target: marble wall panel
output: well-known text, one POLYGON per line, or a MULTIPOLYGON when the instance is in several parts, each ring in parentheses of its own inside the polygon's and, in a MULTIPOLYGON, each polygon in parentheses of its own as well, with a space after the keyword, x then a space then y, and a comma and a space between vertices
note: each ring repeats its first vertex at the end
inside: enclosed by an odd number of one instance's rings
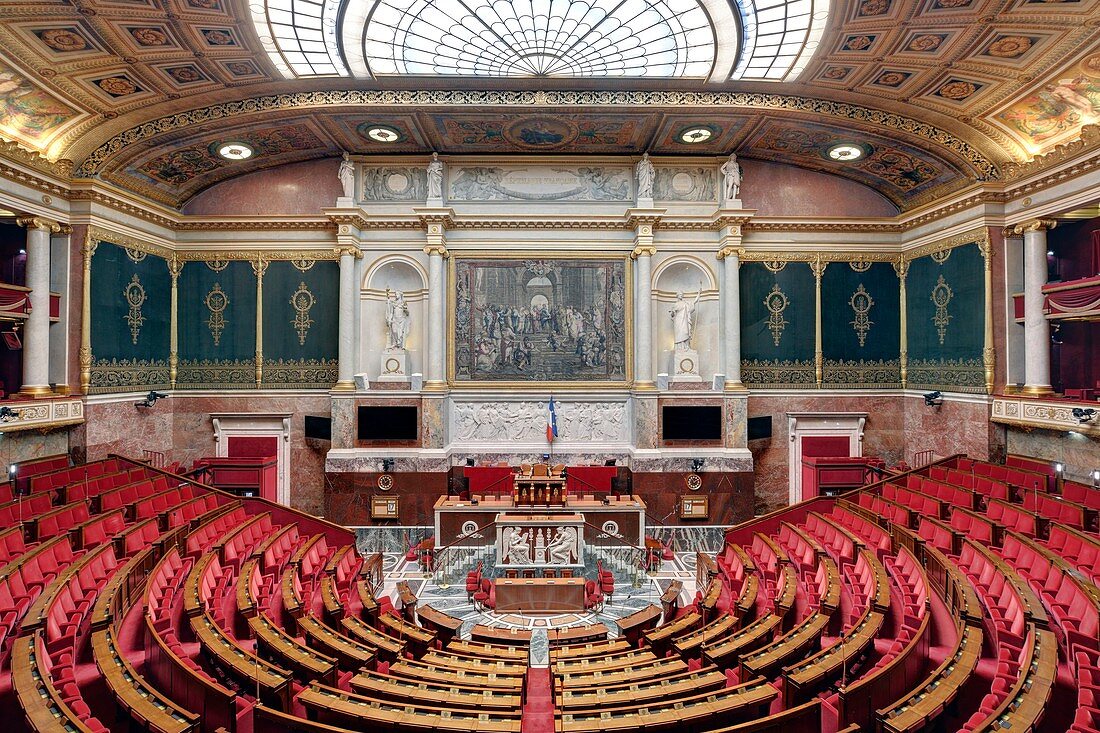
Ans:
POLYGON ((926 450, 933 450, 937 455, 966 454, 973 458, 987 460, 996 457, 996 452, 991 453, 991 438, 997 430, 989 421, 990 406, 984 402, 966 402, 947 400, 940 406, 935 408, 926 406, 921 396, 903 399, 905 418, 905 459, 911 461, 915 453, 926 450))
POLYGON ((890 464, 909 454, 906 450, 906 417, 901 396, 855 395, 842 396, 790 396, 750 395, 748 402, 748 417, 772 415, 772 438, 752 441, 748 444, 754 460, 756 508, 758 512, 771 511, 787 504, 789 496, 789 444, 787 412, 867 412, 868 416, 864 432, 863 455, 883 457, 890 464))
POLYGON ((803 169, 793 166, 740 158, 744 182, 740 194, 744 207, 758 210, 760 216, 889 217, 898 214, 898 208, 886 198, 869 187, 837 176, 803 169))
POLYGON ((1038 429, 1024 430, 1008 425, 1006 432, 1008 453, 1016 454, 1065 463, 1067 479, 1091 484, 1090 471, 1100 468, 1100 440, 1077 433, 1038 429))
POLYGON ((643 498, 647 505, 648 522, 657 524, 678 525, 682 523, 679 517, 679 498, 685 495, 709 497, 709 517, 705 520, 696 520, 703 524, 732 524, 744 521, 753 516, 754 504, 753 474, 749 472, 737 473, 704 472, 699 474, 703 481, 702 487, 696 492, 691 492, 686 485, 686 472, 669 473, 633 473, 633 492, 643 498))
POLYGON ((135 405, 137 398, 130 398, 123 401, 104 403, 89 402, 85 407, 85 424, 82 437, 82 446, 85 450, 86 460, 99 460, 112 453, 138 459, 142 458, 144 450, 173 454, 173 424, 175 400, 160 400, 152 408, 140 408, 135 405))
POLYGON ((265 397, 261 400, 246 395, 209 397, 174 397, 170 401, 173 411, 171 457, 189 466, 198 458, 215 455, 216 449, 211 413, 233 412, 242 413, 291 413, 290 454, 290 503, 293 508, 319 515, 324 513, 324 459, 329 446, 323 442, 306 441, 304 435, 304 414, 329 416, 331 400, 326 393, 314 396, 279 396, 265 397))
POLYGON ((338 160, 330 158, 283 165, 234 178, 215 185, 191 198, 183 207, 183 213, 189 215, 241 215, 252 216, 275 215, 281 216, 320 215, 322 208, 335 206, 336 198, 343 195, 341 184, 337 178, 338 160))
POLYGON ((0 469, 5 477, 8 476, 8 470, 11 464, 52 455, 69 453, 71 433, 75 431, 70 428, 63 428, 44 433, 32 430, 5 433, 0 440, 0 469))

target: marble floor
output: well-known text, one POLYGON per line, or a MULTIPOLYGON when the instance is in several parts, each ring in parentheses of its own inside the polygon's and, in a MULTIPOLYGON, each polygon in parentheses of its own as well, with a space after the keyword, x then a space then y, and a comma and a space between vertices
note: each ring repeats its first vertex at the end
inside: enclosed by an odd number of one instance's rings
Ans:
POLYGON ((537 631, 533 646, 542 646, 546 634, 537 634, 538 630, 582 625, 600 622, 606 624, 612 638, 618 635, 616 620, 658 602, 660 597, 675 579, 684 583, 680 599, 682 606, 689 603, 696 597, 695 556, 694 551, 674 553, 673 559, 663 561, 659 570, 637 580, 617 575, 614 594, 598 613, 521 614, 478 611, 467 598, 464 582, 440 586, 435 583, 432 575, 423 573, 415 562, 407 561, 403 552, 384 552, 384 584, 380 595, 388 596, 398 606, 396 584, 405 580, 421 602, 463 621, 460 636, 468 639, 471 627, 480 624, 496 627, 529 629, 537 631))

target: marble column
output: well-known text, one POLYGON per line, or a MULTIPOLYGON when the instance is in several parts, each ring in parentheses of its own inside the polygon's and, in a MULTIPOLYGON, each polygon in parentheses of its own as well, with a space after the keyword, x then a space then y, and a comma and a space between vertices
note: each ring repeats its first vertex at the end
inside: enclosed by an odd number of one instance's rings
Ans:
POLYGON ((1025 339, 1025 385, 1022 392, 1032 395, 1053 395, 1050 380, 1050 328, 1044 313, 1044 296, 1042 289, 1047 280, 1047 230, 1055 228, 1056 221, 1037 219, 1014 226, 1014 232, 1024 236, 1024 317, 1025 339))
POLYGON ((429 259, 428 278, 428 322, 426 350, 426 368, 424 389, 439 390, 445 388, 444 371, 445 333, 445 314, 444 260, 447 254, 440 230, 434 238, 430 229, 439 225, 431 224, 429 228, 429 244, 424 250, 429 259))
POLYGON ((631 254, 636 263, 636 276, 637 288, 635 296, 634 353, 634 388, 643 390, 655 389, 652 370, 652 326, 651 322, 652 302, 652 258, 657 249, 652 245, 652 225, 641 225, 638 229, 638 235, 635 240, 636 245, 631 254))
POLYGON ((21 394, 38 397, 50 396, 53 392, 49 386, 49 371, 50 243, 51 234, 60 232, 61 227, 58 223, 39 217, 23 217, 17 222, 28 229, 26 244, 26 284, 29 289, 30 312, 26 320, 23 341, 23 376, 21 394))
POLYGON ((338 352, 338 381, 333 389, 337 391, 354 391, 355 387, 354 381, 355 361, 354 346, 355 310, 358 305, 357 298, 355 259, 362 256, 357 247, 343 246, 338 248, 340 278, 339 305, 338 352))
POLYGON ((740 315, 739 270, 741 250, 733 245, 726 245, 721 248, 717 254, 718 259, 723 261, 721 302, 722 306, 720 335, 723 346, 722 350, 723 362, 722 366, 725 377, 725 389, 729 391, 744 391, 741 380, 740 315))
POLYGON ((51 290, 62 294, 60 304, 59 319, 51 324, 49 328, 50 351, 49 374, 48 381, 54 385, 54 393, 66 396, 70 395, 69 380, 69 348, 70 326, 69 309, 70 253, 72 228, 66 225, 61 225, 59 233, 51 238, 50 285, 51 290))

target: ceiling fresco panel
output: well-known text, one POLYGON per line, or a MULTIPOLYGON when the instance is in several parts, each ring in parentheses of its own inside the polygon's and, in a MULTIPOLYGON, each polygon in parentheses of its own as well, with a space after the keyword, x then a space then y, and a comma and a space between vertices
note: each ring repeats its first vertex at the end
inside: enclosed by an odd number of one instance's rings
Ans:
POLYGON ((27 76, 13 67, 0 61, 0 135, 24 142, 38 150, 69 123, 79 116, 77 110, 38 88, 27 76))
POLYGON ((1024 140, 1026 145, 1033 150, 1045 149, 1079 135, 1082 125, 1096 122, 1100 117, 1100 52, 1096 52, 1062 69, 1024 97, 993 115, 993 119, 1013 135, 1024 140))
POLYGON ((528 114, 430 114, 435 131, 445 151, 457 153, 472 150, 483 152, 558 152, 603 154, 630 153, 637 150, 639 140, 644 140, 654 123, 652 115, 601 113, 574 114, 548 111, 528 114))
POLYGON ((711 115, 689 114, 670 114, 665 116, 649 147, 650 152, 663 155, 709 154, 716 155, 725 153, 735 146, 749 123, 755 117, 747 115, 711 115), (681 132, 698 127, 712 130, 712 137, 705 142, 694 144, 684 143, 678 136, 681 132))

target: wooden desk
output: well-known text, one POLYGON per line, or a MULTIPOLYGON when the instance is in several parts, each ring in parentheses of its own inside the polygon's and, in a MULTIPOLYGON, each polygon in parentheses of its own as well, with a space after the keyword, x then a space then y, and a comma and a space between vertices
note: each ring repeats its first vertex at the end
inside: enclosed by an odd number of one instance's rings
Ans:
POLYGON ((643 635, 647 642, 657 651, 662 653, 668 649, 674 637, 690 632, 701 623, 702 617, 697 611, 691 610, 675 620, 667 621, 655 629, 644 633, 643 635))
POLYGON ((15 639, 11 656, 12 682, 19 704, 29 728, 37 733, 54 733, 59 729, 81 733, 91 733, 91 729, 84 725, 63 700, 51 681, 44 660, 39 660, 37 642, 40 636, 38 632, 15 639))
POLYGON ((92 645, 95 663, 120 707, 135 721, 147 721, 148 729, 160 733, 189 733, 199 729, 199 716, 180 707, 163 695, 143 678, 118 649, 113 627, 108 627, 93 634, 92 645))
POLYGON ((403 659, 390 666, 389 674, 418 682, 424 681, 475 686, 490 689, 514 690, 517 694, 523 689, 524 675, 502 675, 492 671, 481 673, 444 667, 407 659, 403 659))
POLYGON ((509 690, 487 689, 478 687, 420 681, 416 682, 381 674, 364 669, 350 680, 351 689, 358 694, 400 703, 410 701, 416 704, 438 705, 472 709, 482 708, 513 713, 522 707, 522 697, 509 690))
POLYGON ((533 633, 529 630, 510 627, 506 628, 492 627, 481 624, 477 624, 471 628, 470 638, 475 641, 506 645, 529 645, 533 633))
POLYGON ((472 641, 453 640, 443 648, 446 651, 466 657, 476 657, 493 660, 500 659, 508 661, 519 661, 526 662, 529 657, 529 651, 525 648, 500 644, 495 644, 472 641))
POLYGON ((629 669, 655 661, 659 659, 653 651, 646 649, 632 649, 631 651, 617 655, 593 659, 585 658, 573 660, 567 659, 560 659, 555 662, 553 668, 554 673, 560 675, 572 675, 581 674, 590 675, 597 672, 606 673, 621 669, 629 669))
POLYGON ((625 639, 604 640, 593 643, 576 644, 551 648, 549 653, 551 662, 588 658, 604 657, 609 655, 623 653, 633 649, 625 639))
POLYGON ((348 616, 340 621, 342 627, 349 636, 366 644, 381 659, 385 661, 392 661, 402 654, 405 648, 404 642, 398 640, 373 628, 356 617, 348 616))
POLYGON ((807 618, 784 636, 751 654, 741 658, 741 678, 746 679, 756 676, 772 678, 787 661, 805 654, 811 649, 817 648, 821 637, 830 621, 830 615, 822 612, 817 612, 807 618))
POLYGON ((736 633, 717 642, 703 645, 703 658, 705 663, 714 664, 722 668, 735 666, 741 657, 766 644, 780 629, 783 617, 774 613, 768 613, 741 629, 736 633))
POLYGON ((597 707, 630 704, 641 705, 664 702, 700 693, 713 691, 724 687, 727 681, 725 674, 712 667, 707 670, 701 670, 671 679, 667 678, 656 679, 642 684, 633 683, 593 689, 570 689, 557 693, 556 706, 565 710, 571 708, 597 707))
POLYGON ((427 649, 435 640, 435 633, 424 629, 399 617, 389 614, 381 614, 378 620, 383 630, 391 636, 400 640, 406 640, 410 649, 416 654, 427 649))
POLYGON ((668 657, 633 666, 621 667, 604 670, 594 663, 587 671, 576 671, 557 675, 558 679, 557 684, 561 689, 572 688, 601 688, 616 684, 639 683, 646 680, 663 678, 688 671, 688 666, 683 660, 673 657, 668 657))
POLYGON ((214 662, 246 689, 260 691, 260 700, 286 710, 289 701, 291 673, 267 662, 233 642, 217 627, 205 612, 190 619, 191 626, 202 648, 214 662))
POLYGON ((547 633, 548 641, 551 648, 577 644, 586 644, 607 639, 608 629, 603 623, 597 623, 580 626, 548 629, 547 633))
POLYGON ((284 631, 275 625, 263 614, 259 614, 248 620, 249 627, 256 641, 256 645, 261 657, 269 659, 295 673, 297 677, 308 680, 316 680, 335 685, 337 674, 336 660, 299 644, 284 631))
POLYGON ((406 619, 411 621, 414 617, 416 610, 418 599, 411 589, 407 581, 399 581, 396 586, 398 593, 398 597, 402 604, 402 611, 406 619))
POLYGON ((299 629, 302 633, 307 646, 335 659, 340 668, 346 670, 356 670, 375 661, 375 653, 371 650, 329 627, 311 615, 304 615, 297 620, 299 629))
POLYGON ((496 592, 496 611, 501 612, 553 613, 585 610, 585 578, 499 578, 495 580, 496 592))
POLYGON ((635 640, 647 631, 653 629, 657 624, 661 616, 661 610, 659 606, 651 605, 616 621, 621 634, 631 640, 635 640))
POLYGON ((660 598, 665 622, 667 623, 676 613, 679 607, 679 598, 683 588, 683 583, 679 580, 673 580, 660 598))
POLYGON ((418 606, 417 616, 421 625, 430 630, 434 631, 442 644, 446 646, 460 631, 463 621, 436 609, 429 605, 418 606))
POLYGON ((686 659, 697 657, 703 644, 714 643, 733 633, 737 628, 739 621, 737 616, 727 613, 710 622, 702 627, 674 638, 672 642, 672 648, 686 659))

